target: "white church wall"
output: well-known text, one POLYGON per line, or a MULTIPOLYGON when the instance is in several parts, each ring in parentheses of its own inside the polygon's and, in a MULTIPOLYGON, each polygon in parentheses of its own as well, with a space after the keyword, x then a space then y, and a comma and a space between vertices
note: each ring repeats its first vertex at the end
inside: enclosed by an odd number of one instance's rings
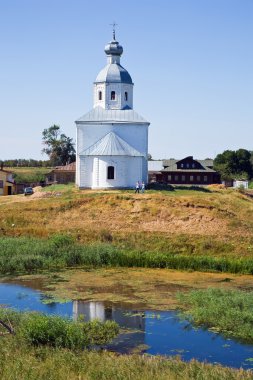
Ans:
POLYGON ((144 181, 146 185, 148 182, 148 163, 147 158, 146 160, 143 156, 142 159, 142 181, 144 181))
POLYGON ((81 178, 80 187, 85 188, 90 187, 94 189, 97 188, 134 187, 136 181, 145 181, 145 178, 143 176, 143 161, 142 157, 132 157, 110 156, 99 156, 95 157, 91 156, 84 156, 79 158, 81 163, 80 167, 81 173, 81 178), (115 177, 111 180, 107 179, 107 174, 108 166, 114 166, 115 170, 115 177))
POLYGON ((77 153, 79 154, 83 151, 91 146, 110 132, 114 132, 115 133, 124 140, 130 145, 140 152, 146 157, 148 153, 148 124, 118 124, 114 123, 110 124, 81 124, 77 123, 77 138, 79 142, 77 153))
POLYGON ((133 85, 126 84, 122 84, 121 93, 121 106, 123 110, 126 106, 133 108, 133 85), (126 101, 125 98, 125 92, 127 92, 128 99, 126 101))
POLYGON ((94 85, 93 98, 93 102, 94 108, 98 106, 105 108, 105 98, 106 100, 105 91, 106 85, 101 83, 94 85), (99 100, 99 91, 103 92, 102 93, 102 98, 103 99, 99 100))
POLYGON ((85 156, 80 156, 80 178, 78 186, 82 188, 90 188, 92 185, 92 181, 93 175, 92 170, 93 172, 93 158, 85 156))

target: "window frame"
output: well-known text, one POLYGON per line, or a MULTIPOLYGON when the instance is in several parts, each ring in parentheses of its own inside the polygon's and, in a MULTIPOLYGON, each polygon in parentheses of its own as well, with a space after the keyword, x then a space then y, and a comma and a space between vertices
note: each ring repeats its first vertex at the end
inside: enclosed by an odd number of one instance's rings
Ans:
POLYGON ((115 166, 111 165, 108 165, 107 168, 107 180, 115 180, 115 166), (112 170, 112 173, 109 172, 112 170), (110 178, 111 177, 113 178, 110 178))
POLYGON ((116 92, 115 91, 111 91, 111 101, 115 101, 116 99, 116 92))

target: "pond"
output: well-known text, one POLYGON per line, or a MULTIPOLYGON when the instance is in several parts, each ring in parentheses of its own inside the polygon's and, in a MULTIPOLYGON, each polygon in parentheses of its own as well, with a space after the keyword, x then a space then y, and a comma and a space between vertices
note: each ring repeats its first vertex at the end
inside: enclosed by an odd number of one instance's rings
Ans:
POLYGON ((114 304, 106 302, 91 302, 77 301, 62 303, 54 301, 40 291, 22 285, 1 283, 0 286, 0 304, 20 310, 32 310, 50 314, 55 314, 63 316, 71 317, 75 319, 82 317, 87 321, 97 319, 102 321, 109 320, 115 320, 122 329, 121 334, 110 344, 103 348, 121 353, 139 352, 152 355, 179 355, 183 360, 188 361, 194 358, 200 361, 204 361, 212 363, 219 363, 223 365, 237 368, 242 367, 246 369, 253 369, 253 345, 243 344, 234 340, 224 338, 218 334, 201 328, 196 328, 191 325, 185 320, 180 319, 176 311, 135 310, 134 306, 123 304, 114 304))

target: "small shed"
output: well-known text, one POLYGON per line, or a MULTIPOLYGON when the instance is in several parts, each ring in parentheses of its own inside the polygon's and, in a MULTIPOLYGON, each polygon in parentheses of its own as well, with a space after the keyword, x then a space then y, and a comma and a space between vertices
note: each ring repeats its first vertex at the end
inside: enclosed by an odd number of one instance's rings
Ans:
POLYGON ((73 163, 63 166, 59 166, 55 167, 52 171, 47 174, 46 175, 46 185, 57 184, 62 184, 73 183, 75 182, 76 164, 74 161, 73 163))
POLYGON ((248 189, 248 181, 246 180, 234 180, 233 183, 233 188, 241 188, 248 189))

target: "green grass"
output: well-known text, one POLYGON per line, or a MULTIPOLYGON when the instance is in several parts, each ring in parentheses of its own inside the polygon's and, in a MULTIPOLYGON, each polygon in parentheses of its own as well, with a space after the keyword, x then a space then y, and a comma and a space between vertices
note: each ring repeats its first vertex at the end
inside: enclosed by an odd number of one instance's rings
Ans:
POLYGON ((237 380, 248 380, 253 379, 253 375, 251 371, 237 370, 223 367, 219 365, 209 365, 205 363, 200 363, 194 360, 189 363, 185 363, 179 359, 168 359, 161 357, 151 357, 136 355, 118 355, 109 352, 79 351, 77 352, 66 349, 62 349, 45 346, 36 347, 25 344, 15 337, 1 337, 0 342, 0 376, 1 380, 138 380, 237 380))
POLYGON ((14 168, 8 168, 12 173, 13 171, 15 182, 17 183, 34 182, 38 182, 46 180, 45 179, 45 174, 49 173, 52 169, 53 168, 35 167, 16 167, 14 168))
POLYGON ((31 312, 23 313, 8 309, 0 309, 0 319, 13 327, 16 337, 26 344, 30 345, 39 346, 43 345, 80 350, 91 346, 104 344, 110 342, 119 332, 118 325, 113 321, 107 321, 103 323, 96 320, 89 322, 85 322, 75 321, 57 316, 49 316, 42 314, 31 312))
POLYGON ((73 237, 66 235, 54 235, 49 240, 34 238, 27 238, 23 237, 17 238, 0 237, 0 274, 29 273, 47 269, 53 270, 70 267, 86 266, 95 267, 128 267, 167 268, 181 270, 212 271, 236 273, 253 274, 253 258, 237 258, 232 256, 218 257, 214 257, 205 255, 181 254, 176 254, 174 251, 170 252, 149 252, 133 250, 120 249, 112 245, 109 241, 110 236, 104 233, 101 239, 108 241, 86 245, 76 243, 73 237))
POLYGON ((72 183, 68 183, 70 184, 56 184, 44 187, 40 190, 43 192, 51 191, 58 192, 62 192, 66 193, 71 192, 75 189, 75 185, 72 183))
POLYGON ((231 290, 213 289, 212 288, 205 290, 195 290, 187 293, 177 295, 182 305, 186 310, 183 315, 196 325, 202 325, 208 328, 211 328, 229 337, 237 338, 248 342, 253 343, 253 292, 249 292, 249 293, 237 290, 231 290))

